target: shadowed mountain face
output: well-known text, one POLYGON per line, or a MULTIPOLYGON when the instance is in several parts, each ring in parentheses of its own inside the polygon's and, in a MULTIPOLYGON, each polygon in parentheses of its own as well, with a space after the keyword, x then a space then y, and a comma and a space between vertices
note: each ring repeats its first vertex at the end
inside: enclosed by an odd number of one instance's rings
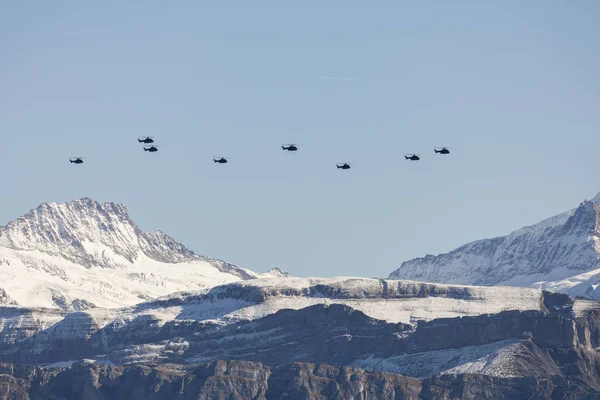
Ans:
POLYGON ((176 365, 153 366, 140 364, 131 366, 108 366, 84 362, 75 364, 70 368, 59 368, 45 370, 31 366, 15 366, 8 364, 0 364, 0 397, 8 399, 95 399, 101 400, 192 399, 210 399, 269 400, 292 399, 320 400, 325 399, 342 400, 353 399, 380 400, 513 399, 596 399, 600 394, 598 388, 583 381, 566 379, 559 375, 541 379, 532 377, 520 378, 500 378, 482 375, 459 374, 428 378, 421 380, 388 373, 371 372, 355 367, 338 367, 322 364, 295 363, 279 367, 269 367, 258 363, 242 361, 220 361, 184 367, 176 365))
POLYGON ((413 330, 410 325, 388 323, 370 318, 364 314, 342 305, 323 306, 317 305, 300 310, 283 310, 255 321, 222 326, 204 322, 188 321, 174 321, 160 326, 158 321, 150 315, 142 315, 126 324, 119 319, 101 328, 87 313, 72 313, 55 325, 34 334, 30 331, 24 332, 20 338, 6 341, 0 348, 0 360, 18 363, 47 363, 100 357, 114 364, 123 364, 140 360, 155 362, 195 363, 207 360, 232 359, 245 359, 265 362, 271 365, 287 364, 292 360, 333 363, 343 365, 371 354, 397 351, 400 344, 397 339, 398 335, 413 330))
POLYGON ((504 237, 482 240, 467 244, 448 253, 435 256, 430 255, 405 262, 395 271, 390 274, 390 279, 409 279, 430 282, 481 285, 507 285, 540 287, 545 289, 596 298, 600 298, 596 290, 600 281, 600 199, 600 195, 591 201, 585 201, 576 209, 514 232, 504 237))
POLYGON ((562 367, 574 355, 593 363, 597 356, 595 348, 600 346, 600 308, 596 303, 571 301, 568 297, 545 293, 540 311, 505 311, 497 314, 457 318, 440 318, 415 324, 390 323, 372 318, 343 304, 316 305, 297 310, 285 309, 258 319, 224 325, 210 321, 176 320, 164 323, 151 314, 139 314, 133 319, 115 318, 113 322, 103 324, 87 313, 71 313, 58 322, 42 330, 25 324, 32 315, 31 311, 14 310, 11 320, 20 322, 27 330, 13 329, 4 336, 0 351, 0 361, 21 364, 48 364, 85 359, 93 359, 116 365, 139 363, 188 365, 223 360, 247 360, 271 366, 281 366, 293 362, 324 363, 342 366, 347 365, 422 378, 438 374, 469 372, 501 377, 545 376, 562 374, 562 367))
MULTIPOLYGON (((10 399, 270 399, 523 399, 592 399, 600 397, 600 357, 595 349, 600 343, 600 308, 597 304, 572 302, 568 297, 546 294, 543 305, 544 311, 508 311, 493 315, 432 320, 412 326, 375 320, 342 305, 314 306, 299 310, 284 310, 258 320, 223 326, 206 324, 176 325, 150 331, 155 321, 140 321, 141 329, 129 329, 120 332, 116 326, 95 331, 92 323, 74 315, 67 325, 49 328, 64 331, 61 342, 47 342, 39 345, 22 338, 19 360, 28 358, 28 362, 58 360, 67 357, 92 357, 97 361, 61 362, 43 368, 17 363, 0 363, 0 397, 10 399), (73 332, 72 326, 81 326, 82 330, 73 332)), ((3 359, 10 352, 5 347, 3 359)))
POLYGON ((240 361, 219 361, 211 363, 183 367, 175 365, 152 366, 140 365, 122 367, 83 363, 74 364, 71 368, 60 368, 45 370, 31 366, 15 366, 8 364, 0 364, 0 397, 8 399, 69 399, 130 400, 210 399, 269 400, 292 399, 320 400, 325 399, 339 400, 358 399, 384 400, 507 399, 596 399, 600 394, 598 388, 579 381, 568 380, 560 376, 553 376, 546 379, 532 378, 499 378, 481 375, 448 375, 420 380, 389 373, 371 372, 355 367, 338 367, 322 364, 295 363, 279 367, 268 367, 259 363, 240 361))
MULTIPOLYGON (((0 373, 0 397, 11 399, 168 399, 172 398, 237 399, 459 399, 536 398, 540 399, 593 398, 600 396, 600 357, 595 349, 600 346, 600 304, 585 300, 572 301, 568 296, 544 292, 540 298, 537 310, 511 311, 456 318, 440 318, 408 324, 387 322, 373 318, 344 304, 319 304, 295 310, 283 309, 266 316, 227 324, 216 320, 162 320, 147 307, 138 307, 138 312, 128 316, 117 311, 66 313, 55 310, 33 310, 4 307, 1 320, 0 373)), ((469 292, 468 288, 448 290, 427 284, 428 291, 413 282, 403 289, 401 281, 392 290, 388 281, 386 294, 389 302, 411 299, 392 300, 397 296, 417 296, 420 302, 429 302, 441 296, 444 301, 477 302, 485 291, 499 288, 481 288, 482 292, 469 292)), ((280 288, 253 288, 249 291, 223 287, 202 299, 195 298, 189 303, 175 298, 182 314, 185 307, 196 307, 203 301, 217 301, 225 295, 267 302, 270 296, 279 296, 280 288)), ((328 295, 331 301, 359 296, 357 281, 339 292, 334 285, 315 285, 311 291, 298 288, 285 290, 285 297, 295 293, 328 295)), ((362 301, 374 295, 363 286, 362 301)), ((157 301, 152 307, 168 305, 157 301)))
POLYGON ((334 399, 343 400, 359 398, 384 400, 389 399, 418 399, 422 385, 418 380, 392 374, 367 372, 357 367, 336 367, 325 365, 293 364, 277 368, 270 368, 257 363, 239 361, 219 362, 183 367, 175 365, 153 366, 140 365, 123 367, 116 367, 86 363, 79 363, 68 369, 44 370, 29 366, 0 365, 0 397, 11 399, 41 398, 46 399, 108 399, 113 400, 182 399, 241 399, 334 399))
POLYGON ((537 289, 451 286, 405 281, 388 281, 358 278, 273 278, 251 280, 219 286, 205 292, 187 294, 183 293, 122 309, 107 309, 93 308, 78 312, 67 312, 55 309, 0 307, 0 359, 20 363, 48 363, 115 354, 112 363, 126 363, 136 359, 155 360, 169 359, 174 353, 189 362, 220 359, 226 355, 251 353, 260 347, 262 356, 275 357, 285 355, 282 361, 287 362, 291 359, 325 362, 354 360, 358 354, 373 355, 376 348, 387 348, 414 328, 419 319, 422 323, 443 317, 474 316, 511 310, 545 311, 545 294, 537 289), (298 354, 278 351, 287 345, 297 349, 298 354), (333 357, 328 360, 313 357, 333 357), (301 358, 310 353, 312 358, 301 358))

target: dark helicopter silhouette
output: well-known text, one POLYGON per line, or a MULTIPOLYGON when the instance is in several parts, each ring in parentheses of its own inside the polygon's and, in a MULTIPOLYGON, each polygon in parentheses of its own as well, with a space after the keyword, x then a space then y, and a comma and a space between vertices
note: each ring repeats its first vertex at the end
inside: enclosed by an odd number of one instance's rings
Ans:
POLYGON ((154 143, 154 142, 153 138, 149 137, 147 137, 142 139, 138 138, 138 142, 141 143, 149 144, 154 143))
POLYGON ((336 164, 337 169, 347 170, 351 168, 351 167, 349 163, 342 163, 344 164, 339 165, 341 164, 336 164))
POLYGON ((405 159, 408 160, 412 161, 416 161, 420 160, 420 157, 417 155, 415 154, 411 154, 413 155, 405 155, 405 159))
POLYGON ((144 151, 153 152, 157 152, 158 150, 158 148, 154 145, 150 146, 152 147, 144 147, 144 151))
POLYGON ((81 164, 83 163, 83 159, 79 157, 78 157, 74 159, 72 158, 70 159, 70 163, 81 164))
POLYGON ((281 146, 283 150, 286 150, 291 152, 299 150, 295 144, 290 144, 288 145, 283 145, 281 146))
POLYGON ((228 161, 228 160, 223 157, 219 158, 221 159, 213 159, 214 163, 224 164, 229 162, 228 161))
POLYGON ((448 148, 444 147, 440 148, 434 148, 434 152, 436 153, 445 155, 446 154, 450 154, 450 152, 448 148))

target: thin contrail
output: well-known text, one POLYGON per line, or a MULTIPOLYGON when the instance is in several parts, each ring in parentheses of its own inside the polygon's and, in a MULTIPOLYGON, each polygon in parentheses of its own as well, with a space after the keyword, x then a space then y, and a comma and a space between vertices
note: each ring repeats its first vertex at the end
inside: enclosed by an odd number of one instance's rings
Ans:
POLYGON ((317 79, 332 80, 351 81, 358 81, 358 79, 354 78, 335 77, 323 76, 317 76, 317 79))

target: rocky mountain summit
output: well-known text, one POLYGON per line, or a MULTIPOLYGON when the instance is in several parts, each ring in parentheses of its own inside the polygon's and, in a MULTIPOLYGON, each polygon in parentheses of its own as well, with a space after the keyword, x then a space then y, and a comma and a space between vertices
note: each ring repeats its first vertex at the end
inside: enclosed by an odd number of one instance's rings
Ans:
POLYGON ((233 274, 243 279, 256 278, 257 275, 230 264, 214 259, 197 255, 161 231, 145 233, 140 230, 130 217, 125 206, 121 204, 109 203, 101 204, 89 198, 84 198, 65 203, 44 203, 15 220, 0 228, 0 246, 13 250, 26 251, 37 251, 52 256, 59 256, 73 263, 87 267, 115 268, 131 266, 142 255, 154 261, 173 264, 198 261, 208 262, 220 271, 233 274))
POLYGON ((598 399, 598 388, 556 376, 549 379, 530 378, 499 378, 481 375, 462 374, 428 378, 421 380, 388 373, 371 372, 355 367, 339 367, 323 364, 295 363, 280 367, 268 367, 260 363, 240 361, 221 361, 184 367, 173 365, 156 366, 140 364, 128 366, 107 366, 84 361, 67 368, 42 369, 32 366, 15 366, 8 364, 0 364, 0 395, 7 399, 84 399, 115 400, 226 399, 278 400, 282 399, 331 400, 365 399, 380 400, 515 399, 598 399))
POLYGON ((472 242, 448 253, 436 256, 430 255, 405 262, 395 271, 390 274, 389 279, 408 279, 429 282, 476 285, 499 285, 528 286, 593 298, 600 298, 600 194, 590 201, 584 201, 575 209, 545 220, 535 225, 520 229, 506 236, 472 242))
POLYGON ((101 204, 87 197, 67 203, 45 203, 21 217, 0 228, 0 303, 36 307, 56 307, 67 311, 87 309, 93 307, 119 307, 134 304, 179 291, 205 289, 223 283, 256 278, 261 275, 220 260, 197 255, 161 231, 145 233, 132 221, 125 206, 113 203, 101 204))

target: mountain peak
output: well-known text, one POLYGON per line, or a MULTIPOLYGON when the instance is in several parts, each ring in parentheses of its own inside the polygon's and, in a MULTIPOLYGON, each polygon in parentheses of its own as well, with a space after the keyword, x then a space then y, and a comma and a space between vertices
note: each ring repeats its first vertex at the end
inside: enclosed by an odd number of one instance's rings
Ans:
POLYGON ((481 240, 467 244, 445 254, 414 259, 404 263, 389 276, 394 279, 408 279, 442 283, 485 285, 535 286, 554 291, 566 292, 573 295, 584 295, 600 299, 600 289, 595 293, 600 281, 600 194, 590 201, 583 201, 577 208, 545 220, 537 224, 519 229, 503 237, 481 240))
POLYGON ((277 267, 275 267, 260 275, 263 277, 292 277, 289 273, 284 271, 277 267))
POLYGON ((240 280, 257 278, 257 274, 221 260, 199 256, 160 230, 144 234, 130 217, 125 205, 109 202, 103 204, 86 197, 65 203, 44 203, 0 228, 0 304, 12 304, 61 308, 65 310, 77 310, 96 306, 121 307, 179 291, 202 290, 214 285, 240 280))
POLYGON ((65 203, 49 202, 45 202, 41 204, 36 208, 30 211, 23 216, 12 222, 17 224, 24 219, 27 220, 37 219, 37 223, 43 223, 45 218, 55 218, 70 214, 79 218, 95 218, 102 216, 109 221, 118 220, 131 225, 135 225, 129 216, 128 211, 125 205, 112 202, 100 203, 87 197, 73 200, 65 203))
POLYGON ((44 203, 8 224, 0 229, 0 245, 15 250, 38 251, 52 255, 59 255, 70 261, 86 266, 116 267, 131 264, 142 254, 157 261, 171 263, 195 260, 198 256, 161 231, 152 232, 147 234, 141 231, 131 219, 125 206, 111 202, 101 203, 87 197, 64 203, 44 203))

